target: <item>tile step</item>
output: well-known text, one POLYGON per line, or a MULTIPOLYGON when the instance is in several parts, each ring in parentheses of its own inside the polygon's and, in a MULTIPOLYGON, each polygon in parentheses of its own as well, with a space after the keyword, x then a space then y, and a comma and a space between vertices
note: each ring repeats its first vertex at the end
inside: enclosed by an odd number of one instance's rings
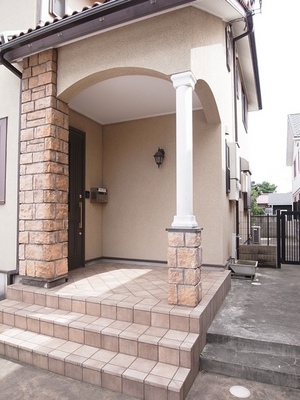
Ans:
POLYGON ((242 337, 225 335, 217 333, 210 333, 208 330, 207 337, 207 343, 214 344, 224 344, 228 348, 233 348, 237 350, 253 352, 258 352, 266 354, 291 357, 300 358, 300 346, 277 342, 271 341, 260 340, 244 338, 242 337))
POLYGON ((184 331, 188 332, 199 333, 199 319, 204 310, 197 311, 190 307, 177 307, 171 306, 166 303, 161 304, 159 300, 147 298, 141 299, 132 296, 118 295, 111 295, 106 298, 64 292, 60 292, 57 288, 50 289, 27 286, 20 284, 14 284, 7 287, 6 299, 12 300, 69 311, 77 312, 98 317, 113 318, 122 321, 184 331))
POLYGON ((0 324, 0 355, 41 368, 48 370, 61 375, 96 385, 137 398, 148 400, 155 398, 162 400, 183 400, 187 394, 194 379, 190 369, 142 358, 111 351, 77 343, 77 342, 60 339, 3 324, 0 324))
POLYGON ((230 347, 225 343, 218 344, 214 343, 210 343, 205 346, 201 354, 200 361, 200 369, 209 372, 224 374, 228 376, 236 377, 281 386, 300 389, 300 359, 294 357, 261 353, 250 349, 242 350, 241 348, 237 349, 230 347))
POLYGON ((198 368, 199 342, 199 335, 183 331, 161 328, 100 317, 69 311, 11 300, 2 300, 0 304, 0 323, 29 331, 38 334, 42 334, 64 340, 69 340, 84 345, 88 345, 137 357, 147 358, 153 360, 187 368, 198 368))

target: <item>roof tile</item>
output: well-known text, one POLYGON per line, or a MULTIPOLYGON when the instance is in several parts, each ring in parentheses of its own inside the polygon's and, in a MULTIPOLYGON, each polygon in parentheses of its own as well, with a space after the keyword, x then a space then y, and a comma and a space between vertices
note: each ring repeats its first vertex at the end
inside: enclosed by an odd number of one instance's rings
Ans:
MULTIPOLYGON (((29 28, 27 31, 23 32, 23 31, 18 34, 11 36, 8 40, 10 41, 33 31, 49 25, 59 21, 73 16, 79 13, 82 13, 92 8, 102 6, 106 3, 116 1, 114 0, 104 0, 100 2, 99 1, 94 3, 90 6, 85 6, 79 11, 75 10, 70 14, 65 14, 62 18, 60 17, 56 17, 52 20, 47 21, 43 24, 39 24, 34 28, 29 28)), ((0 39, 0 45, 4 44, 0 39)))

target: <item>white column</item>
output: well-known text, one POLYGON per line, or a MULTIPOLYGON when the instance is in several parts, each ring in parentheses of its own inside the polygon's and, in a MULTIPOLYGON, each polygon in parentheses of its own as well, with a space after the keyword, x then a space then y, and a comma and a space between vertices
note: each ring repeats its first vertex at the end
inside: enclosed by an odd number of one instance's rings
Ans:
POLYGON ((193 134, 192 95, 196 83, 196 79, 190 71, 170 76, 176 91, 176 195, 177 207, 173 222, 171 227, 190 228, 198 227, 193 211, 193 134))

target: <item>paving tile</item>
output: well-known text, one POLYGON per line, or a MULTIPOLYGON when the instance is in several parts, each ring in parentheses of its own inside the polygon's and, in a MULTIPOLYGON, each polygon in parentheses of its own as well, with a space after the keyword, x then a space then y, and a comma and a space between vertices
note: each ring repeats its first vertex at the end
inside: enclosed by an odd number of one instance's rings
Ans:
POLYGON ((85 356, 83 357, 89 358, 98 351, 98 348, 96 347, 91 346, 87 345, 84 345, 80 347, 73 352, 74 355, 85 356))
POLYGON ((152 360, 138 357, 132 364, 131 363, 130 369, 148 374, 150 373, 156 364, 156 362, 152 360))
POLYGON ((152 369, 151 374, 151 375, 155 375, 164 378, 172 379, 177 372, 179 367, 171 365, 164 363, 160 363, 160 362, 156 364, 156 366, 152 369))
POLYGON ((136 359, 137 358, 133 356, 120 353, 119 352, 110 362, 110 364, 122 367, 128 368, 136 359))
POLYGON ((117 353, 109 350, 101 349, 95 353, 90 358, 103 363, 107 363, 116 356, 117 353))
POLYGON ((130 396, 142 399, 144 394, 144 381, 147 375, 148 374, 142 373, 144 372, 128 369, 123 373, 122 385, 123 384, 122 388, 122 392, 130 396))

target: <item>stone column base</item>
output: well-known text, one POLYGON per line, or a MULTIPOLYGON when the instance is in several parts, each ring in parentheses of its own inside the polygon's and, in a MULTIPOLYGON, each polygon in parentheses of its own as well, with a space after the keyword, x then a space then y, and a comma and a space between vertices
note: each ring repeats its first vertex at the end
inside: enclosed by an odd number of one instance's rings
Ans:
POLYGON ((68 281, 68 277, 66 274, 65 276, 61 276, 57 278, 52 280, 35 278, 33 277, 22 277, 21 283, 24 285, 31 286, 46 288, 50 288, 58 286, 68 281))
POLYGON ((168 228, 168 258, 169 276, 168 299, 169 304, 180 305, 194 307, 201 301, 202 297, 201 269, 202 259, 201 234, 202 228, 168 228))

